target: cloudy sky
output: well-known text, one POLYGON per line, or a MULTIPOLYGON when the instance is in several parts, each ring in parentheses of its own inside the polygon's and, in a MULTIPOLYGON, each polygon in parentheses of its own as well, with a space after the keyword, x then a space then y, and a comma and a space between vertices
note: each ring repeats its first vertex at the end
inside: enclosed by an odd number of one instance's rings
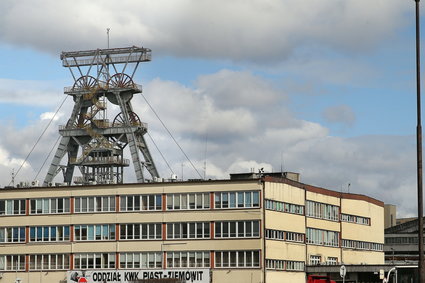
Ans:
MULTIPOLYGON (((140 66, 136 75, 136 82, 143 85, 145 99, 140 95, 133 99, 133 106, 143 121, 149 123, 149 133, 170 165, 169 169, 148 136, 147 140, 161 175, 167 178, 173 172, 183 179, 204 177, 214 179, 228 178, 228 174, 263 169, 269 172, 282 170, 300 172, 303 182, 339 191, 365 194, 398 206, 399 217, 416 214, 416 160, 415 137, 416 117, 414 0, 331 0, 309 1, 287 0, 120 0, 63 1, 51 0, 1 0, 0 5, 0 168, 0 186, 9 185, 13 171, 18 173, 16 182, 36 179, 43 180, 51 157, 46 160, 58 137, 58 127, 66 122, 73 105, 72 99, 67 99, 36 147, 32 148, 64 99, 63 87, 74 84, 69 71, 62 67, 59 58, 60 52, 103 48, 107 46, 106 28, 110 28, 110 47, 143 46, 152 49, 153 60, 140 66), (196 172, 154 114, 154 109, 196 168, 196 172)), ((134 181, 134 172, 127 172, 126 180, 134 181)))

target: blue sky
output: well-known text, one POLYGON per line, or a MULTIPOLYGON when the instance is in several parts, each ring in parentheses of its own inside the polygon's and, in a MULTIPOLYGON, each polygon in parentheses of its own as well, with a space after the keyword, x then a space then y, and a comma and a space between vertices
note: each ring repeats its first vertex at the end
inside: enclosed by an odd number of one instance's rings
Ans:
MULTIPOLYGON (((106 47, 106 28, 110 28, 110 47, 142 46, 152 48, 153 60, 138 69, 135 80, 144 87, 144 95, 190 157, 197 168, 209 178, 227 178, 228 174, 264 167, 268 171, 284 170, 300 172, 302 182, 337 190, 345 190, 350 182, 350 191, 364 194, 398 205, 400 217, 415 214, 415 141, 416 111, 414 1, 390 0, 325 0, 310 2, 287 0, 214 1, 182 0, 171 1, 123 0, 118 7, 114 1, 3 0, 0 5, 0 130, 4 133, 0 138, 0 185, 8 185, 12 170, 17 170, 64 98, 63 87, 73 85, 72 77, 59 60, 60 52, 106 47)), ((133 98, 133 105, 142 119, 149 124, 149 131, 174 171, 180 175, 183 168, 185 178, 198 177, 141 96, 133 98)), ((57 127, 66 122, 73 105, 69 98, 56 119, 17 176, 17 181, 36 178, 43 180, 46 168, 39 169, 58 136, 57 127)), ((150 146, 160 172, 166 178, 170 173, 154 147, 150 146)), ((135 180, 130 171, 128 181, 135 180)))

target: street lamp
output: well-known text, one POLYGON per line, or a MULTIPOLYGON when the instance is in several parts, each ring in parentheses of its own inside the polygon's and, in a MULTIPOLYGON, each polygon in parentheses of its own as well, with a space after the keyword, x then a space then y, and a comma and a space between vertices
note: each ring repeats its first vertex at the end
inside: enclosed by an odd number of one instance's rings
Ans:
POLYGON ((416 130, 417 142, 417 181, 418 189, 417 187, 418 205, 418 244, 419 254, 418 267, 419 283, 425 283, 425 278, 424 269, 423 262, 424 264, 423 243, 423 195, 422 172, 422 140, 421 117, 421 102, 420 79, 420 33, 419 10, 419 4, 420 0, 415 0, 416 8, 416 68, 417 90, 417 126, 416 130))

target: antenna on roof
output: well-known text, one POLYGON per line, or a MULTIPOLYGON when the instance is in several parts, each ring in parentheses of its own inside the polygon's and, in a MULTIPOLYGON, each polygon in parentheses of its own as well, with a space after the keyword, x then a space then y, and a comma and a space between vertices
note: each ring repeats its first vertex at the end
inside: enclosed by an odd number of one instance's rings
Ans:
POLYGON ((11 178, 11 184, 14 188, 15 184, 15 175, 14 168, 12 169, 11 178))
POLYGON ((109 49, 110 48, 109 41, 109 36, 110 28, 107 28, 107 48, 109 49))
POLYGON ((207 163, 207 154, 208 138, 208 132, 206 135, 205 142, 205 146, 204 161, 204 180, 206 180, 207 163))

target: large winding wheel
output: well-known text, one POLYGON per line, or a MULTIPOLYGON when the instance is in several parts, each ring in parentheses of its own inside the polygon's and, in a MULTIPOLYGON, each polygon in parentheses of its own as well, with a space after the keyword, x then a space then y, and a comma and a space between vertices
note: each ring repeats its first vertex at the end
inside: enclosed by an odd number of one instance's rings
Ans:
MULTIPOLYGON (((139 126, 142 124, 140 119, 137 114, 131 111, 129 113, 129 121, 131 126, 139 126)), ((125 121, 124 116, 122 112, 121 112, 114 118, 113 123, 113 127, 118 127, 123 126, 126 124, 125 121)))
POLYGON ((131 77, 128 75, 124 73, 117 73, 111 77, 108 81, 108 87, 111 88, 132 88, 134 87, 134 83, 131 77))
POLYGON ((83 76, 78 79, 75 82, 72 88, 74 90, 89 90, 95 88, 97 84, 97 79, 92 76, 83 76))

